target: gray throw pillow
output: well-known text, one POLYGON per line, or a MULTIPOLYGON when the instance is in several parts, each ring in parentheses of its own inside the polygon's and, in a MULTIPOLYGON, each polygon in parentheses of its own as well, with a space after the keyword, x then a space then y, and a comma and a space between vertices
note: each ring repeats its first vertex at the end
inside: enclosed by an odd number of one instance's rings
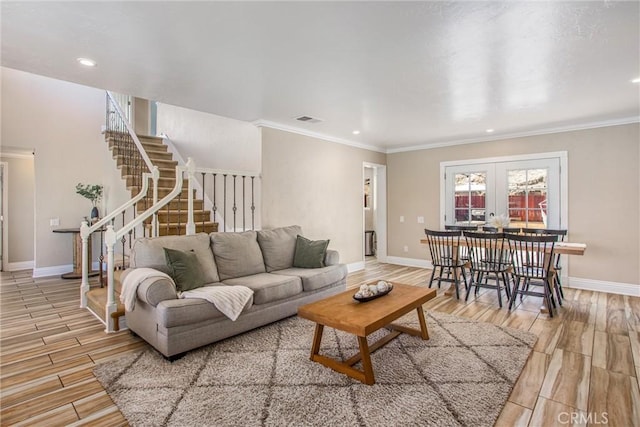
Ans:
POLYGON ((269 230, 261 230, 257 232, 257 240, 263 255, 266 271, 269 272, 291 268, 293 264, 297 235, 301 235, 302 231, 300 226, 292 226, 277 228, 269 230))
POLYGON ((305 237, 298 235, 296 241, 296 245, 295 249, 293 267, 302 268, 320 268, 325 267, 324 260, 329 242, 329 240, 321 240, 313 241, 305 238, 305 237))
POLYGON ((164 250, 167 266, 169 270, 169 274, 175 282, 177 290, 180 292, 202 287, 205 283, 204 275, 197 257, 194 251, 183 251, 166 248, 164 250))

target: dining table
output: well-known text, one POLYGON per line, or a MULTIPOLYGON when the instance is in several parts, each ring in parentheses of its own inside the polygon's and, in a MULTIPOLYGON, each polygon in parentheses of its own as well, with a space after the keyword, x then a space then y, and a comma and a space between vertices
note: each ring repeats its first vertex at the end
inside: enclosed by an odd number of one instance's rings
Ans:
MULTIPOLYGON (((586 243, 580 243, 561 241, 563 242, 555 242, 553 246, 553 254, 570 255, 574 255, 583 256, 586 250, 586 243)), ((451 284, 449 288, 445 290, 444 295, 447 296, 455 295, 455 285, 451 284)), ((457 245, 460 247, 468 247, 466 239, 461 238, 457 245)), ((541 312, 545 314, 548 313, 548 308, 543 304, 541 307, 541 312)), ((428 239, 424 238, 419 240, 421 244, 428 245, 428 239)), ((544 251, 550 255, 552 250, 550 246, 544 251)), ((453 246, 456 246, 455 241, 453 246)), ((458 254, 458 251, 454 252, 458 254)))

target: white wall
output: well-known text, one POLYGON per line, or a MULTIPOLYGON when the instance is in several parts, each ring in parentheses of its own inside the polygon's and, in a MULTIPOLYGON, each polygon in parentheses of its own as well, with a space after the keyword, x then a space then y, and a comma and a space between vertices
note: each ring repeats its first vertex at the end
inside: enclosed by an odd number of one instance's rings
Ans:
MULTIPOLYGON (((101 214, 120 205, 129 197, 119 172, 101 133, 101 127, 105 121, 105 91, 6 68, 0 68, 2 122, 1 137, 2 145, 34 151, 35 218, 31 226, 37 243, 34 251, 35 265, 34 274, 56 274, 67 271, 72 262, 71 240, 69 234, 52 233, 50 218, 60 218, 60 228, 78 228, 84 216, 88 216, 92 207, 89 201, 76 194, 75 185, 79 182, 105 185, 105 196, 100 207, 101 214)), ((16 231, 28 235, 27 224, 22 229, 16 231)))
POLYGON ((197 167, 256 172, 261 171, 261 134, 259 128, 250 123, 218 116, 211 114, 165 104, 158 103, 157 114, 157 134, 163 133, 169 137, 180 154, 185 160, 189 157, 193 157, 197 167))
POLYGON ((361 263, 364 259, 363 177, 363 162, 386 164, 386 154, 339 144, 311 137, 263 127, 263 222, 265 229, 296 224, 301 226, 304 234, 311 239, 330 239, 330 248, 340 251, 340 261, 348 264, 361 263))
POLYGON ((424 260, 427 256, 427 248, 419 242, 423 235, 423 228, 438 228, 440 224, 439 216, 440 184, 440 163, 446 161, 563 151, 568 153, 569 240, 588 244, 585 256, 567 256, 568 269, 562 272, 582 281, 614 282, 637 287, 640 282, 640 177, 638 170, 640 159, 640 124, 625 125, 526 137, 391 154, 387 155, 389 199, 389 255, 424 260), (415 220, 402 223, 397 219, 401 216, 408 218, 425 217, 425 224, 418 224, 415 220), (403 252, 404 244, 410 248, 408 253, 403 252))

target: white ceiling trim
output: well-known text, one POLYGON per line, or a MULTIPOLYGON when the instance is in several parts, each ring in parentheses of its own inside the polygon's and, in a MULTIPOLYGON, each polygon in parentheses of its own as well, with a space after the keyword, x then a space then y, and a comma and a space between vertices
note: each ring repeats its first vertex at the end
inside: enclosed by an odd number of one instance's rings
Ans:
POLYGON ((485 142, 525 137, 565 132, 583 130, 636 123, 640 123, 640 116, 634 116, 625 118, 594 122, 583 124, 566 126, 523 132, 477 138, 440 142, 397 148, 391 148, 386 150, 387 154, 438 148, 459 145, 485 142))
POLYGON ((0 151, 0 157, 6 158, 29 159, 33 159, 35 154, 34 150, 16 149, 6 148, 1 150, 0 151))
POLYGON ((265 127, 290 132, 324 140, 349 146, 362 149, 384 153, 388 152, 385 148, 361 143, 316 132, 310 131, 309 130, 265 120, 259 119, 251 123, 258 127, 265 127))

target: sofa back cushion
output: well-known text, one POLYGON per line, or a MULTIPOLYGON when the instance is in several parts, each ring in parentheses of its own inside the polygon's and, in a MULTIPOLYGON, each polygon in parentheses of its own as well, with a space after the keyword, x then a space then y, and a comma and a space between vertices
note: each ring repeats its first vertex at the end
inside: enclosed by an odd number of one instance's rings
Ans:
POLYGON ((210 234, 211 244, 219 275, 221 280, 252 275, 266 272, 262 253, 257 241, 257 233, 254 231, 247 231, 238 233, 228 232, 216 232, 210 234))
POLYGON ((154 268, 170 275, 171 272, 167 265, 164 250, 166 248, 183 251, 193 251, 198 259, 205 283, 211 283, 220 281, 215 261, 210 246, 209 236, 205 233, 198 233, 198 234, 186 236, 165 236, 153 238, 140 238, 135 240, 131 252, 130 259, 131 267, 147 267, 154 268))
POLYGON ((301 227, 296 225, 278 228, 270 230, 262 230, 257 232, 257 239, 263 255, 266 271, 269 272, 291 268, 293 265, 294 255, 296 244, 296 236, 302 233, 301 227))

